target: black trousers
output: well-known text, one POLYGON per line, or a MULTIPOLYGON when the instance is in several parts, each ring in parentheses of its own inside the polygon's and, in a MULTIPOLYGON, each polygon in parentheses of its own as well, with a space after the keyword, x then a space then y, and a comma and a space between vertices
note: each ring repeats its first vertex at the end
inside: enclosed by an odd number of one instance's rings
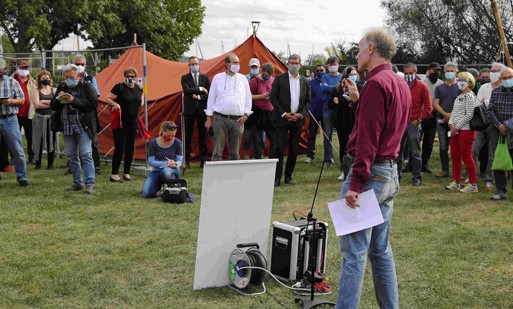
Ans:
POLYGON ((184 143, 185 147, 185 163, 190 163, 190 155, 191 149, 194 124, 196 122, 198 133, 199 155, 200 161, 202 162, 206 160, 208 153, 206 139, 206 132, 205 123, 207 118, 206 115, 200 114, 198 109, 196 109, 193 115, 184 115, 185 133, 185 139, 184 143))
POLYGON ((2 138, 0 138, 0 171, 4 170, 5 168, 9 166, 9 152, 8 147, 6 141, 2 138))
POLYGON ((124 174, 130 174, 131 165, 133 161, 134 155, 135 144, 136 134, 136 129, 125 129, 122 128, 118 129, 112 129, 113 133, 114 143, 115 148, 112 163, 112 174, 115 175, 119 173, 119 169, 124 153, 124 174))
POLYGON ((288 156, 286 165, 285 170, 285 177, 291 177, 294 170, 297 158, 297 153, 299 145, 300 136, 301 132, 301 126, 299 126, 294 123, 290 123, 283 127, 276 127, 276 157, 279 161, 277 164, 275 178, 280 180, 283 173, 283 162, 285 147, 289 146, 288 147, 288 156))
POLYGON ((432 115, 423 121, 421 125, 422 129, 421 137, 422 153, 422 166, 429 165, 429 161, 432 153, 434 141, 435 140, 437 123, 437 118, 432 115))
POLYGON ((32 140, 33 136, 32 131, 32 120, 27 117, 22 117, 18 116, 18 121, 21 132, 22 127, 24 130, 25 136, 27 144, 27 151, 28 155, 33 157, 34 153, 32 147, 32 140))

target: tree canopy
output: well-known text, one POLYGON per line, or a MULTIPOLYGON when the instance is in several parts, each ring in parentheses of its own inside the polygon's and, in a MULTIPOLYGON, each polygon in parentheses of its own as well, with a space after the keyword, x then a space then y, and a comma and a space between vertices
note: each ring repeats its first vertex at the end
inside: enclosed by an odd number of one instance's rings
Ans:
MULTIPOLYGON (((489 63, 497 59, 500 51, 500 40, 495 19, 491 7, 491 2, 487 0, 434 0, 430 1, 416 0, 384 0, 380 3, 387 11, 386 24, 396 31, 398 39, 398 53, 391 61, 401 63, 411 61, 419 63, 428 63, 432 61, 437 61, 441 63, 451 60, 463 63, 489 63)), ((497 0, 504 29, 508 41, 512 41, 512 32, 513 20, 512 16, 513 8, 513 1, 497 0)))
POLYGON ((85 39, 91 40, 95 48, 102 48, 126 46, 132 42, 134 33, 138 34, 138 43, 146 43, 148 50, 162 57, 174 60, 178 59, 188 48, 195 38, 200 35, 205 9, 200 0, 134 0, 130 1, 114 0, 86 0, 76 1, 54 0, 3 0, 4 6, 0 13, 0 25, 5 31, 13 47, 16 52, 29 52, 35 49, 51 49, 61 40, 67 37, 71 32, 80 35, 85 39))

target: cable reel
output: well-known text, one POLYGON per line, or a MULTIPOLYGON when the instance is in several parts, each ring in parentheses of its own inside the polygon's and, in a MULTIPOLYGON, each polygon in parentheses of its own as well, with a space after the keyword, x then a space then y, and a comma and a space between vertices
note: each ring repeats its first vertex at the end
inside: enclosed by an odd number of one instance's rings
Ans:
POLYGON ((238 244, 237 249, 233 250, 229 257, 228 272, 230 279, 234 287, 233 289, 244 294, 248 294, 241 291, 242 290, 246 290, 250 284, 255 286, 262 285, 265 293, 265 286, 264 282, 266 277, 266 273, 263 269, 267 269, 267 262, 263 254, 259 250, 259 245, 256 243, 248 243, 246 244, 238 244))

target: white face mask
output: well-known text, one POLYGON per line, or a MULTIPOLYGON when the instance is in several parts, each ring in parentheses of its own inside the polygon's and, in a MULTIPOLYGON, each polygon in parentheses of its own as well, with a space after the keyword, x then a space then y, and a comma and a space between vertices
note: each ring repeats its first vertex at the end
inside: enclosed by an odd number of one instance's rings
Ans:
POLYGON ((495 82, 499 81, 500 77, 500 72, 491 72, 490 75, 490 81, 493 83, 497 83, 495 82))
POLYGON ((80 74, 84 72, 85 71, 85 67, 80 65, 76 67, 78 67, 77 73, 80 74))
POLYGON ((330 66, 328 67, 329 73, 334 73, 338 72, 339 66, 335 65, 334 66, 330 66))
POLYGON ((464 90, 469 86, 467 82, 459 81, 458 80, 457 84, 460 91, 463 91, 464 90))
POLYGON ((28 76, 29 72, 28 70, 20 69, 18 69, 17 72, 19 76, 24 77, 28 76))

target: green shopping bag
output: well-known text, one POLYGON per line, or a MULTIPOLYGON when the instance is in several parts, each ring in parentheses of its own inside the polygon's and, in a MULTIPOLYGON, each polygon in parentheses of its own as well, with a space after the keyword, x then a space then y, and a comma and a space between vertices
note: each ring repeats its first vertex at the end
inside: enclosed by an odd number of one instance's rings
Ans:
POLYGON ((492 166, 492 170, 497 170, 508 171, 513 170, 513 166, 512 159, 509 152, 507 140, 505 136, 499 136, 498 143, 497 147, 495 151, 494 158, 492 166))

